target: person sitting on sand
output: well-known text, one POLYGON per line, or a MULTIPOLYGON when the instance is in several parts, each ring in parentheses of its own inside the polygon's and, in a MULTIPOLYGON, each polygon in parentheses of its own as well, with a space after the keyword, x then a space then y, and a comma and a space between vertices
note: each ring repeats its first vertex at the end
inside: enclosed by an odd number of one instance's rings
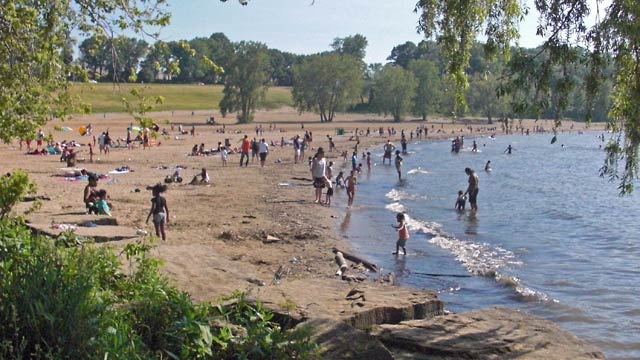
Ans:
POLYGON ((97 197, 97 201, 95 202, 94 206, 96 213, 96 214, 103 215, 111 216, 110 209, 110 207, 107 201, 107 194, 106 190, 102 189, 96 193, 97 197))
POLYGON ((88 179, 88 183, 85 187, 83 196, 83 200, 85 204, 88 214, 94 213, 98 213, 96 211, 95 204, 98 199, 98 192, 97 188, 98 178, 95 174, 89 174, 88 179))
POLYGON ((147 224, 152 214, 153 216, 153 221, 155 229, 156 236, 161 236, 162 240, 166 240, 165 228, 165 224, 169 223, 169 212, 166 199, 160 194, 167 190, 167 186, 159 183, 147 189, 153 190, 152 191, 153 198, 151 200, 152 205, 149 213, 146 220, 147 224))

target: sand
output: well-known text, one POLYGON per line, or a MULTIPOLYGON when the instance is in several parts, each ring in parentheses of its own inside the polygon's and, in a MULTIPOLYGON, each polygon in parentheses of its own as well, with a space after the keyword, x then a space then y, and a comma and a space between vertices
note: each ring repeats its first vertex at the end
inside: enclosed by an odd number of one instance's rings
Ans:
MULTIPOLYGON (((230 154, 227 167, 223 167, 220 156, 187 156, 194 144, 204 143, 208 150, 228 138, 235 147, 246 132, 253 139, 255 126, 263 125, 265 140, 276 141, 309 131, 313 133, 313 149, 322 146, 328 151, 327 135, 332 135, 339 150, 351 150, 355 142, 350 140, 353 130, 395 126, 398 134, 390 139, 399 145, 401 128, 407 132, 425 123, 417 121, 394 123, 389 118, 373 115, 338 114, 333 123, 320 123, 317 115, 308 113, 300 115, 292 109, 257 112, 254 124, 236 125, 233 117, 224 118, 212 111, 153 113, 152 117, 170 132, 170 136, 159 138, 150 150, 114 148, 109 155, 99 154, 96 147, 93 164, 88 162, 88 149, 84 145, 79 156, 87 159, 77 165, 98 173, 106 173, 124 165, 135 171, 124 174, 110 174, 108 179, 100 180, 99 187, 107 190, 113 205, 112 214, 119 226, 92 230, 104 236, 98 246, 111 246, 117 249, 132 241, 139 230, 153 231, 152 224, 144 224, 150 205, 151 193, 144 188, 161 181, 175 170, 158 167, 186 166, 181 172, 185 182, 171 185, 165 194, 170 212, 166 241, 158 241, 152 254, 165 261, 162 270, 178 287, 187 291, 197 300, 212 301, 237 289, 265 299, 270 306, 307 315, 316 307, 336 315, 353 304, 337 299, 338 293, 349 289, 349 285, 335 276, 336 268, 331 247, 350 248, 337 232, 338 219, 335 208, 314 204, 314 191, 309 180, 311 176, 307 163, 293 164, 293 147, 271 147, 264 169, 254 160, 247 168, 238 166, 239 154, 230 154), (212 182, 206 185, 187 185, 202 168, 207 168, 212 182), (177 124, 183 124, 186 130, 195 125, 196 136, 177 134, 177 124), (206 120, 212 115, 225 125, 226 134, 220 133, 222 125, 207 125, 206 120), (279 286, 274 280, 274 274, 281 268, 279 286), (336 128, 345 128, 346 135, 336 136, 336 128), (270 122, 276 124, 276 131, 268 131, 270 122), (168 121, 175 125, 173 132, 168 121)), ((16 142, 0 146, 3 173, 18 168, 26 170, 38 186, 38 194, 50 197, 29 220, 43 229, 53 223, 76 222, 86 218, 82 195, 86 180, 71 182, 59 177, 65 167, 56 155, 43 156, 25 155, 16 142)), ((45 133, 52 133, 56 141, 73 140, 86 144, 93 139, 80 136, 77 130, 81 125, 92 123, 96 137, 108 128, 113 139, 126 137, 126 127, 133 121, 128 114, 96 114, 89 116, 79 116, 64 122, 55 119, 44 128, 45 133), (53 130, 55 126, 67 126, 74 129, 66 132, 53 130)), ((452 125, 449 119, 430 119, 427 123, 430 138, 458 135, 472 136, 466 125, 485 134, 502 131, 488 129, 484 119, 452 125), (444 133, 431 131, 432 123, 444 133)), ((379 146, 388 138, 376 135, 360 137, 360 151, 379 146)), ((326 152, 338 169, 344 164, 339 152, 326 152)), ((367 284, 368 290, 388 285, 367 284)), ((548 130, 552 122, 538 122, 548 130)), ((584 124, 574 124, 574 130, 584 129, 584 124)), ((525 127, 532 129, 535 124, 526 120, 525 127)), ((333 203, 344 207, 345 199, 333 203)), ((563 128, 568 129, 572 124, 566 121, 563 128)), ((314 151, 308 150, 306 156, 311 156, 314 151)))

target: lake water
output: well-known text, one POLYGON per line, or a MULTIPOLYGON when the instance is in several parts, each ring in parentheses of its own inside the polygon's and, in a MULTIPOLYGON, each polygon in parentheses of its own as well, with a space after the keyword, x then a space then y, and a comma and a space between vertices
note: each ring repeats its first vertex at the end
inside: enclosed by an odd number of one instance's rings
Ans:
MULTIPOLYGON (((480 137, 466 137, 464 150, 457 154, 450 153, 450 141, 412 142, 404 159, 404 181, 399 182, 393 166, 381 165, 382 149, 371 149, 375 165, 370 172, 366 170, 360 175, 354 208, 343 211, 339 229, 359 253, 376 262, 386 272, 393 271, 402 285, 438 290, 448 309, 456 312, 496 305, 515 307, 553 321, 603 350, 607 358, 618 359, 640 358, 640 212, 639 193, 620 198, 615 184, 597 176, 604 159, 597 133, 587 132, 583 134, 561 133, 556 144, 550 144, 551 135, 480 137), (466 166, 475 169, 479 176, 478 212, 458 212, 453 209, 458 190, 467 189, 466 166), (407 246, 408 256, 393 256, 397 235, 393 227, 396 211, 407 211, 411 236, 407 246), (480 152, 469 152, 473 139, 477 141, 480 152), (502 153, 510 143, 515 150, 512 155, 502 153), (484 172, 486 160, 491 160, 492 172, 484 172)), ((337 190, 334 205, 344 209, 346 194, 337 190)))

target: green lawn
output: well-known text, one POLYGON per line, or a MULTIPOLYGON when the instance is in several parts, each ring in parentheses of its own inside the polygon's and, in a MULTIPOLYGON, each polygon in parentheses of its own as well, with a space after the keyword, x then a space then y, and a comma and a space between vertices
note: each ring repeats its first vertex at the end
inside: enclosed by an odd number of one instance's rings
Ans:
MULTIPOLYGON (((135 104, 136 100, 129 92, 134 87, 144 90, 144 95, 148 97, 160 95, 165 98, 164 103, 156 106, 156 110, 194 110, 217 109, 222 96, 223 85, 215 85, 157 84, 124 84, 116 85, 109 83, 90 84, 86 83, 74 83, 71 89, 72 94, 80 96, 82 102, 91 104, 93 113, 112 112, 121 112, 125 111, 122 101, 123 96, 127 98, 135 104)), ((292 105, 291 91, 290 87, 270 87, 267 92, 265 99, 259 104, 259 108, 276 108, 292 105)))

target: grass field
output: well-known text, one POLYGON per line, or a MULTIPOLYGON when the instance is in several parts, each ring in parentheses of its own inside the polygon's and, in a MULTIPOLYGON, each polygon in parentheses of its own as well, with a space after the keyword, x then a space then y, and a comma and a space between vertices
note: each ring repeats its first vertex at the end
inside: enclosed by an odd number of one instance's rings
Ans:
MULTIPOLYGON (((122 84, 116 85, 109 83, 90 84, 86 83, 74 83, 71 89, 72 94, 80 96, 83 102, 91 104, 93 113, 110 112, 125 112, 122 100, 125 96, 134 104, 138 101, 129 93, 133 87, 144 90, 144 96, 149 97, 160 95, 165 98, 164 103, 156 106, 155 110, 159 111, 168 110, 199 110, 218 109, 218 105, 222 97, 223 86, 219 85, 160 84, 122 84)), ((290 87, 270 87, 267 92, 265 98, 257 107, 271 109, 292 105, 291 91, 290 87)))

